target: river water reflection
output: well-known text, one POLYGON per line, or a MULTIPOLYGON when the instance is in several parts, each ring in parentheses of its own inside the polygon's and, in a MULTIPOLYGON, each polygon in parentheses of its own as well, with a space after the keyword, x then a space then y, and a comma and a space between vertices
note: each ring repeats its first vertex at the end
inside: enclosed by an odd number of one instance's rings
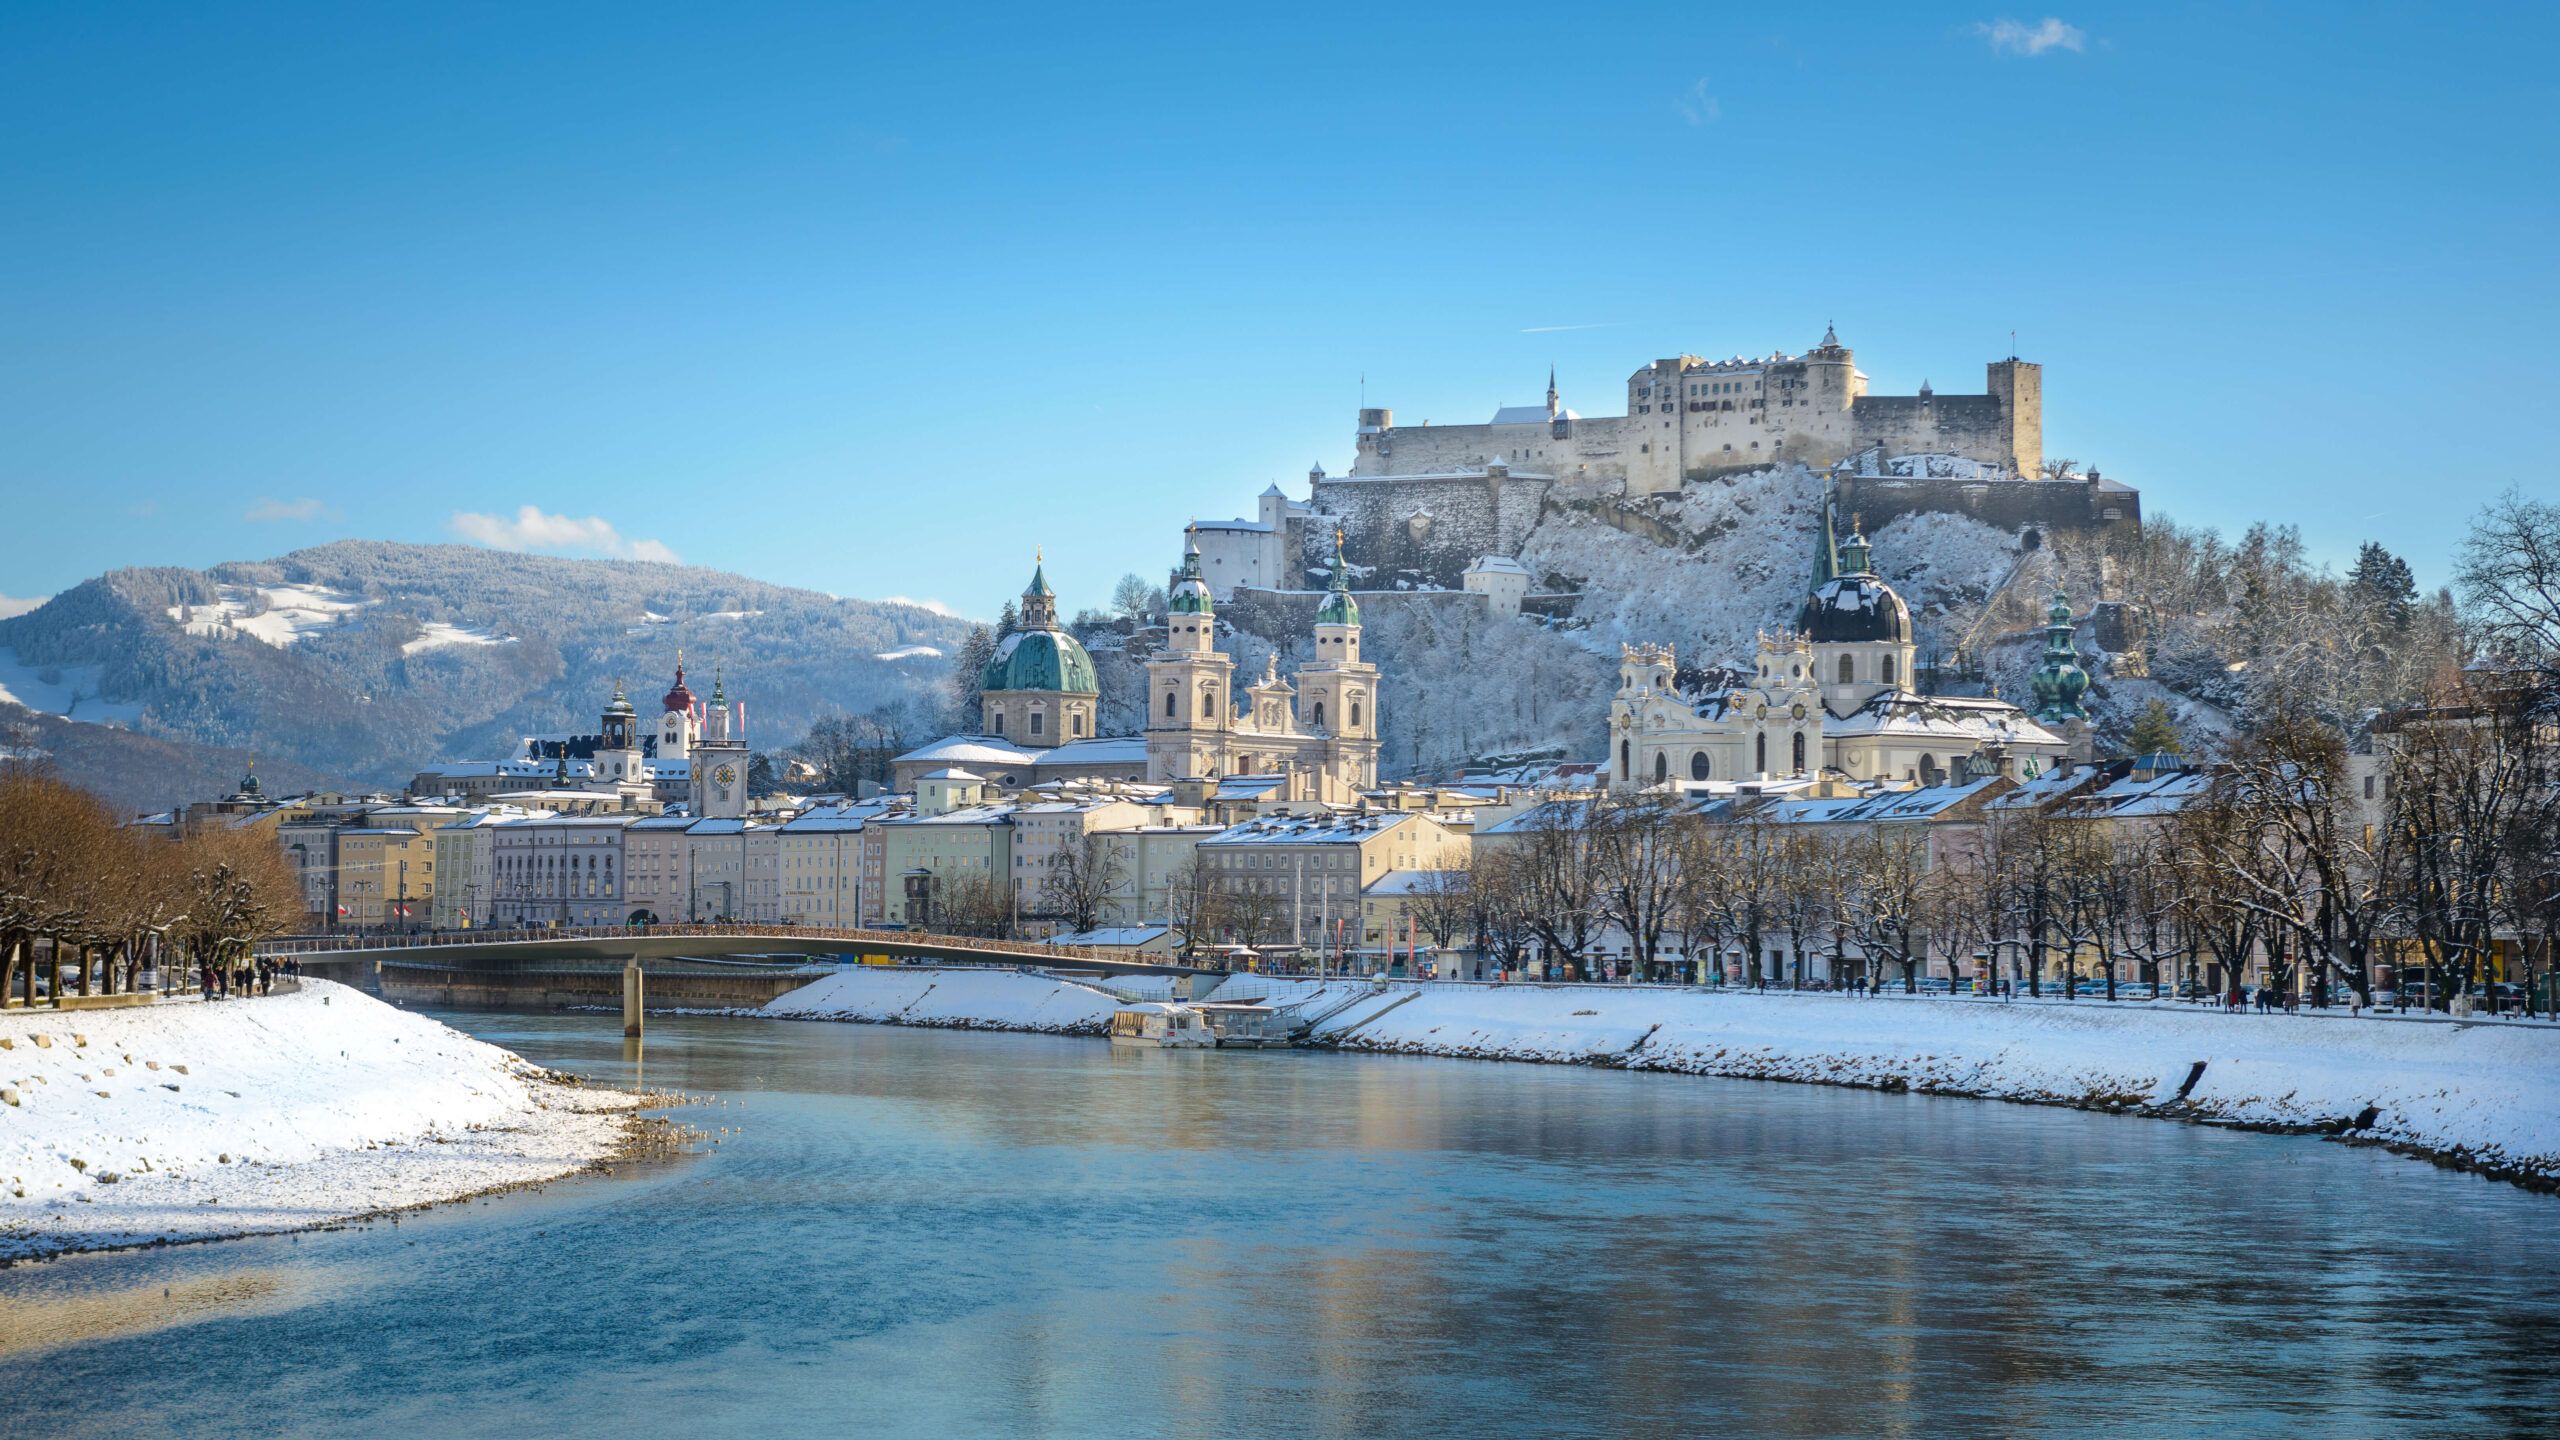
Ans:
MULTIPOLYGON (((2000 1104, 1565 1068, 1312 1054, 1132 1051, 1082 1039, 672 1017, 651 1022, 646 1080, 730 1101, 682 1112, 723 1142, 700 1155, 352 1231, 70 1260, 0 1272, 11 1371, 0 1426, 9 1435, 970 1436, 1362 1436, 2511 1435, 2560 1426, 2560 1200, 2332 1144, 2000 1104)), ((443 1016, 540 1061, 628 1079, 614 1016, 443 1016)))

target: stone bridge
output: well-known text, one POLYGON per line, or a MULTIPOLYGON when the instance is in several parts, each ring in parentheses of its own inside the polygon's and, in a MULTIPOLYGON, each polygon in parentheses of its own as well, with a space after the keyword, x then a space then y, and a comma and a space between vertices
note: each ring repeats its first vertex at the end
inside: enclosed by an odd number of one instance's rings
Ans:
POLYGON ((650 1008, 756 1007, 833 971, 814 960, 856 957, 874 964, 906 961, 1067 970, 1101 974, 1194 975, 1205 971, 1086 948, 918 932, 725 924, 506 931, 485 930, 272 940, 257 947, 261 959, 298 961, 302 972, 369 989, 396 1003, 454 1007, 552 1008, 620 1005, 625 965, 639 962, 650 1008))

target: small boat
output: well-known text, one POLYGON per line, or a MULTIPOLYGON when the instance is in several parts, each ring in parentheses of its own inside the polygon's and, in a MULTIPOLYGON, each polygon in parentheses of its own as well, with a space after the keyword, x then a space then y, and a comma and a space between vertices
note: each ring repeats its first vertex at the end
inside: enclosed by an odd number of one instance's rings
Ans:
POLYGON ((1169 1048, 1213 1048, 1218 1042, 1203 1011, 1197 1006, 1159 1002, 1145 1002, 1121 1008, 1110 1016, 1109 1035, 1112 1044, 1169 1048))

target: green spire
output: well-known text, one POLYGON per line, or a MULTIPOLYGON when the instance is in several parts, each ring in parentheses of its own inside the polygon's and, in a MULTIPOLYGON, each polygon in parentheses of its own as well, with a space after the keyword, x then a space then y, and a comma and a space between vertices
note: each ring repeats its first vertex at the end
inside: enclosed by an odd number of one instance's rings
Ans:
POLYGON ((1841 572, 1839 562, 1835 508, 1831 492, 1826 488, 1814 575, 1809 589, 1818 589, 1824 584, 1838 577, 1841 572))
POLYGON ((1200 573, 1200 554, 1196 541, 1196 527, 1186 526, 1186 551, 1183 563, 1169 591, 1168 608, 1170 613, 1208 615, 1213 611, 1211 595, 1200 573))
POLYGON ((2073 638, 2072 612, 2065 592, 2057 588, 2049 611, 2044 662, 2031 681, 2039 703, 2033 717, 2042 723, 2060 723, 2087 718, 2081 699, 2091 680, 2080 664, 2073 638))
POLYGON ((1322 625, 1357 625, 1361 623, 1359 610, 1349 591, 1347 562, 1344 555, 1342 528, 1337 524, 1335 536, 1336 543, 1332 566, 1332 580, 1327 597, 1317 612, 1315 623, 1322 625))

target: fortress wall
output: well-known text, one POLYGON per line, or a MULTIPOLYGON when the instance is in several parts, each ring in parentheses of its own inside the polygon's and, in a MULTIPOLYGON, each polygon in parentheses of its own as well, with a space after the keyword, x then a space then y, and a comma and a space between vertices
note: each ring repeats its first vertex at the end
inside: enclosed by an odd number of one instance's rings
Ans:
MULTIPOLYGON (((1219 607, 1219 616, 1240 630, 1277 642, 1311 633, 1316 611, 1326 596, 1324 591, 1280 591, 1247 587, 1219 607)), ((1459 590, 1428 591, 1354 591, 1365 625, 1391 613, 1421 609, 1450 613, 1469 609, 1481 611, 1487 606, 1487 595, 1459 590)))
POLYGON ((1940 395, 1926 398, 1914 396, 1863 396, 1853 402, 1851 414, 1857 450, 1882 443, 1887 454, 1946 453, 2003 465, 2011 463, 2008 417, 1999 397, 1989 395, 1940 395))
POLYGON ((1626 421, 1617 417, 1572 421, 1570 439, 1555 440, 1550 424, 1419 426, 1397 427, 1378 434, 1361 436, 1351 476, 1413 475, 1482 467, 1500 457, 1515 468, 1569 478, 1624 479, 1625 467, 1619 440, 1626 421))
POLYGON ((1857 515, 1870 536, 1901 515, 1916 513, 1957 513, 2012 532, 2027 528, 2081 530, 2112 523, 2102 513, 2108 505, 2120 510, 2119 520, 2140 524, 2139 493, 2131 490, 2109 492, 2102 504, 2096 487, 2080 481, 1992 481, 1850 477, 1838 481, 1841 513, 1857 515))
MULTIPOLYGON (((1381 479, 1329 478, 1315 486, 1312 507, 1342 524, 1347 558, 1368 573, 1354 576, 1354 583, 1383 588, 1403 579, 1458 590, 1465 570, 1481 555, 1515 555, 1539 520, 1543 498, 1553 483, 1544 477, 1419 476, 1381 479)), ((1329 562, 1330 523, 1306 526, 1307 564, 1329 562)))

